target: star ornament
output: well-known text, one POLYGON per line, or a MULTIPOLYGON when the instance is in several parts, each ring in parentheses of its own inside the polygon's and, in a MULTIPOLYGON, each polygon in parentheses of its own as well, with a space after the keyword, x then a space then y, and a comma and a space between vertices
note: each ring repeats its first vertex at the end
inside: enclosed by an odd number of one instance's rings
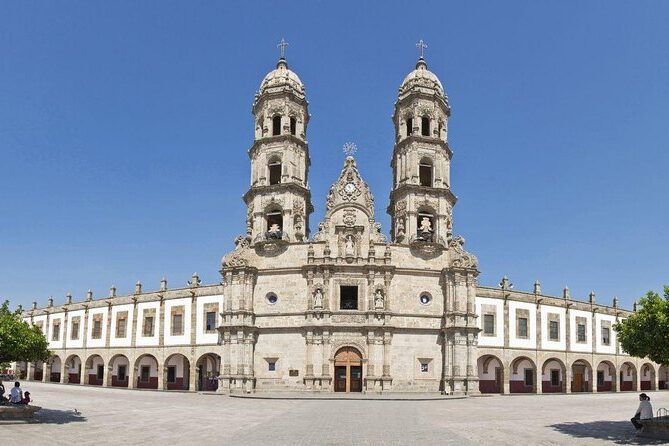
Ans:
POLYGON ((351 142, 348 142, 343 145, 343 152, 344 152, 346 156, 353 156, 357 151, 358 150, 355 144, 351 142))

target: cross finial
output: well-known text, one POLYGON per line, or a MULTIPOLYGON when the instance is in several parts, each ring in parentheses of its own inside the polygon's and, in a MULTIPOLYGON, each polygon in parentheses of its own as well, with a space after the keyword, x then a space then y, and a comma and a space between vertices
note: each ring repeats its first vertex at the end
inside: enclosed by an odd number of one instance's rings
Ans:
POLYGON ((289 47, 289 45, 285 40, 282 36, 282 38, 280 42, 277 46, 280 50, 280 57, 281 59, 285 59, 285 50, 288 45, 289 47))
POLYGON ((417 49, 418 47, 420 59, 423 59, 424 57, 424 51, 428 46, 421 38, 416 45, 417 49))
POLYGON ((355 144, 351 142, 348 142, 343 145, 343 152, 348 156, 352 156, 357 152, 357 148, 355 144))

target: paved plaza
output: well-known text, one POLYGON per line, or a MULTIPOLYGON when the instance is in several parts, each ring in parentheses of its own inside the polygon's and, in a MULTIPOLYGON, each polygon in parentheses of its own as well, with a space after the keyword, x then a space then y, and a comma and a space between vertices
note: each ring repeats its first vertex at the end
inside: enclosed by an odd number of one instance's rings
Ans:
MULTIPOLYGON (((415 444, 464 445, 471 444, 522 445, 605 444, 662 444, 662 442, 636 438, 629 420, 638 405, 636 393, 600 394, 491 396, 464 399, 380 400, 255 399, 191 393, 145 391, 25 382, 23 388, 34 394, 35 404, 44 408, 34 423, 0 422, 0 436, 10 444, 50 445, 65 444, 144 444, 327 445, 373 444, 404 445, 415 444)), ((669 406, 669 392, 649 392, 655 409, 669 406)))

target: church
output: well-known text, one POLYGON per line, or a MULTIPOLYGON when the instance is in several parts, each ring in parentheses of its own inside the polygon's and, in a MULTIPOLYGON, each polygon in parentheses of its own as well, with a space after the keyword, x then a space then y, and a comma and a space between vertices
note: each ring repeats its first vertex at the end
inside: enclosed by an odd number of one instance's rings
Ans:
POLYGON ((308 179, 312 160, 307 137, 310 114, 304 85, 284 56, 284 41, 277 65, 263 79, 253 100, 254 136, 249 152, 250 186, 242 198, 247 208, 244 234, 236 237, 234 248, 223 257, 220 267, 221 283, 205 285, 195 273, 187 288, 169 288, 164 278, 156 290, 144 290, 139 282, 131 295, 118 296, 112 286, 108 296, 94 299, 91 291, 81 303, 66 295, 65 303, 33 308, 23 313, 25 320, 43 329, 54 355, 44 363, 17 363, 22 378, 47 382, 169 390, 236 392, 438 392, 451 395, 636 391, 669 388, 668 367, 626 355, 620 348, 612 325, 632 313, 620 308, 615 298, 611 305, 598 304, 593 292, 586 301, 573 300, 566 288, 561 296, 543 295, 539 281, 527 292, 514 290, 506 277, 495 287, 478 285, 479 264, 476 256, 466 250, 464 237, 452 233, 456 197, 451 188, 450 167, 453 154, 448 141, 449 101, 439 77, 429 70, 419 41, 421 56, 400 85, 392 117, 395 134, 393 149, 388 151, 393 180, 387 209, 391 224, 388 238, 374 214, 374 198, 355 161, 355 146, 347 143, 342 168, 326 196, 324 220, 313 226, 309 216, 314 210, 308 179))

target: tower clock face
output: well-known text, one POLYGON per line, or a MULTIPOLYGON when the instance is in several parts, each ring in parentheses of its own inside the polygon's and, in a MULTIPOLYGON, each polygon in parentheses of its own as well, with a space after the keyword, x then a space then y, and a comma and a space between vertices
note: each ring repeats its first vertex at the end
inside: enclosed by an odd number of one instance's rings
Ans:
POLYGON ((344 188, 345 192, 349 194, 350 194, 356 191, 356 186, 352 183, 347 183, 344 188))

